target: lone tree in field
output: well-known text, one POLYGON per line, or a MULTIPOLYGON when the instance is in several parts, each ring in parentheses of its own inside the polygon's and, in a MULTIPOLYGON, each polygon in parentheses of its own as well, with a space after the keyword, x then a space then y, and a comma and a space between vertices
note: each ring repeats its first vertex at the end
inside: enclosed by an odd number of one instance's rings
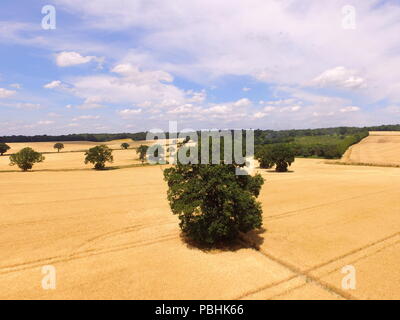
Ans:
POLYGON ((39 163, 44 161, 45 159, 41 153, 36 152, 31 148, 27 147, 14 154, 13 153, 10 157, 10 165, 12 166, 16 165, 23 171, 27 171, 31 169, 35 163, 39 163))
POLYGON ((91 148, 85 154, 86 158, 85 159, 85 164, 90 163, 94 164, 94 168, 97 170, 101 170, 105 168, 105 163, 108 162, 112 163, 113 161, 112 149, 105 145, 102 145, 91 148))
POLYGON ((1 156, 9 150, 10 148, 7 144, 3 143, 0 143, 0 154, 1 156))
POLYGON ((130 145, 129 144, 125 142, 126 143, 123 143, 121 144, 121 148, 125 149, 125 150, 129 148, 130 145))
POLYGON ((181 229, 186 236, 200 244, 211 246, 224 241, 233 241, 238 237, 240 232, 247 232, 262 226, 262 211, 260 203, 256 201, 264 180, 258 173, 254 176, 236 174, 237 164, 224 164, 221 160, 221 164, 183 164, 179 162, 173 167, 164 170, 164 178, 167 182, 169 188, 167 194, 172 212, 178 215, 181 229))
POLYGON ((61 149, 64 149, 64 144, 62 143, 57 143, 54 145, 54 149, 57 149, 58 151, 59 153, 61 149))
POLYGON ((256 152, 255 157, 258 161, 260 165, 260 168, 264 169, 268 169, 273 167, 274 165, 272 158, 271 152, 270 150, 271 148, 272 147, 263 145, 256 152))
POLYGON ((146 157, 147 153, 149 147, 145 145, 140 145, 137 149, 136 151, 138 155, 139 153, 139 159, 141 160, 142 164, 146 161, 146 157))
POLYGON ((256 158, 260 163, 260 168, 272 168, 274 165, 277 172, 287 172, 289 167, 295 160, 295 152, 292 147, 286 144, 274 144, 270 146, 265 146, 257 152, 256 158))

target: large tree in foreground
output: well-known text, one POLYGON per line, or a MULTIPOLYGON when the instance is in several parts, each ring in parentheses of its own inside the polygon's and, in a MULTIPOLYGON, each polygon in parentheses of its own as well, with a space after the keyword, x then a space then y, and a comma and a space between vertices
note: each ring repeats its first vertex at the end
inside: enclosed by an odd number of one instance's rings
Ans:
POLYGON ((45 159, 42 154, 35 151, 31 148, 27 147, 14 154, 13 153, 10 157, 10 164, 11 166, 16 165, 23 171, 27 171, 31 169, 35 163, 39 163, 44 161, 45 159))
POLYGON ((10 148, 7 144, 3 143, 0 143, 0 154, 1 156, 9 150, 10 148))
POLYGON ((94 168, 97 170, 101 170, 105 168, 106 161, 107 162, 113 162, 112 149, 105 145, 101 145, 92 148, 88 150, 85 154, 85 164, 90 163, 94 164, 94 168))
POLYGON ((273 144, 271 145, 262 146, 260 150, 257 150, 256 157, 260 164, 260 168, 272 168, 274 165, 277 172, 287 172, 289 167, 295 160, 295 152, 291 146, 287 144, 273 144))
POLYGON ((173 213, 178 215, 181 229, 186 236, 200 244, 213 245, 221 241, 234 240, 242 232, 247 232, 253 229, 262 227, 262 212, 260 203, 256 201, 264 180, 259 174, 254 176, 246 175, 236 175, 236 166, 232 164, 179 164, 164 171, 164 177, 168 184, 168 199, 173 213))
POLYGON ((54 145, 54 149, 55 149, 59 150, 57 151, 60 152, 60 150, 64 148, 64 144, 62 143, 57 143, 55 144, 54 145))

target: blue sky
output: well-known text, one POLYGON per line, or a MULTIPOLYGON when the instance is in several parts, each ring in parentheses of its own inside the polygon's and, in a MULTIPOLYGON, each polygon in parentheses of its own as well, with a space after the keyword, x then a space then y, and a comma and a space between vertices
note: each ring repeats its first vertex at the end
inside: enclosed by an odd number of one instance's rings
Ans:
POLYGON ((178 121, 178 129, 227 128, 251 128, 274 129, 309 128, 349 125, 357 126, 400 123, 400 4, 396 1, 316 1, 212 0, 147 0, 83 1, 71 0, 37 1, 3 0, 0 5, 0 135, 27 134, 53 134, 93 132, 134 132, 168 127, 168 121, 178 121), (56 13, 56 29, 48 30, 42 29, 42 8, 52 4, 56 13))

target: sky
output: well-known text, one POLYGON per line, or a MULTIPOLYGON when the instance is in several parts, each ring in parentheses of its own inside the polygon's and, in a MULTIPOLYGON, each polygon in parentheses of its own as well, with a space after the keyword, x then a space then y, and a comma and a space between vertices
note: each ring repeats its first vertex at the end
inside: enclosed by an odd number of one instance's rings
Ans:
POLYGON ((0 6, 0 135, 14 135, 135 132, 168 128, 170 121, 176 121, 179 129, 294 129, 342 126, 361 126, 400 123, 400 2, 376 0, 245 0, 100 0, 92 1, 64 0, 42 1, 2 0, 0 6))

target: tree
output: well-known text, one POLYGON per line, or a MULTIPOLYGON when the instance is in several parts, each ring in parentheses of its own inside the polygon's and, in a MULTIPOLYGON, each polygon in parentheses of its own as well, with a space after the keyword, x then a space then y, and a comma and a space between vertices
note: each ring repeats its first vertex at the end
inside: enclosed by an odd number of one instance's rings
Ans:
POLYGON ((88 150, 85 154, 86 158, 85 159, 85 164, 90 163, 94 164, 94 168, 97 170, 101 170, 105 168, 105 163, 108 162, 112 163, 113 162, 113 158, 112 151, 108 146, 104 145, 100 145, 92 148, 88 150))
POLYGON ((139 153, 139 159, 141 160, 142 164, 145 162, 147 153, 149 147, 145 145, 140 145, 137 149, 136 151, 138 155, 139 153))
POLYGON ((40 153, 36 152, 31 148, 27 147, 14 154, 13 153, 10 157, 10 165, 12 166, 17 165, 21 170, 26 171, 32 169, 32 168, 35 163, 39 163, 44 161, 45 160, 44 156, 40 153))
POLYGON ((270 168, 274 166, 277 172, 287 172, 289 167, 295 160, 295 152, 291 146, 287 144, 274 144, 269 146, 266 146, 257 153, 256 157, 260 164, 260 168, 270 168))
POLYGON ((0 143, 0 154, 1 156, 9 150, 10 148, 7 144, 3 143, 0 143))
POLYGON ((260 168, 264 169, 268 169, 273 167, 274 163, 273 164, 272 157, 270 152, 270 148, 271 149, 269 145, 264 145, 256 151, 255 158, 259 161, 260 167, 260 168))
POLYGON ((57 151, 60 152, 60 150, 64 148, 64 144, 62 143, 57 143, 54 145, 54 149, 55 149, 59 150, 57 151))
POLYGON ((125 142, 126 143, 123 143, 121 144, 121 148, 125 149, 125 150, 129 148, 130 145, 129 144, 125 142))
POLYGON ((227 241, 236 239, 240 232, 247 232, 253 229, 262 227, 262 212, 260 203, 256 199, 264 182, 263 178, 258 174, 254 176, 246 175, 236 175, 236 164, 182 164, 178 162, 175 166, 164 170, 164 178, 167 182, 169 188, 167 193, 172 213, 178 215, 181 229, 186 236, 200 244, 213 245, 221 241, 227 241))

